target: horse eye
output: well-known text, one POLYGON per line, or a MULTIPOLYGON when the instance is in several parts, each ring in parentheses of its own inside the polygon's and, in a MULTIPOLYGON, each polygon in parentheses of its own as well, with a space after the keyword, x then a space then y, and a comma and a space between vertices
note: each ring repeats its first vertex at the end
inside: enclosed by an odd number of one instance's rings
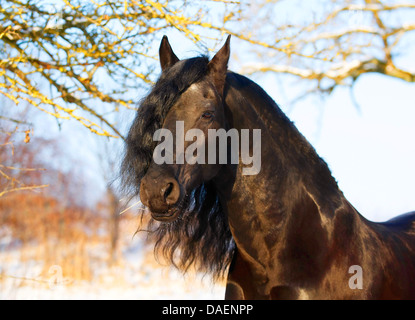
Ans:
POLYGON ((201 117, 205 119, 209 119, 213 118, 213 112, 209 111, 205 112, 204 112, 201 117))

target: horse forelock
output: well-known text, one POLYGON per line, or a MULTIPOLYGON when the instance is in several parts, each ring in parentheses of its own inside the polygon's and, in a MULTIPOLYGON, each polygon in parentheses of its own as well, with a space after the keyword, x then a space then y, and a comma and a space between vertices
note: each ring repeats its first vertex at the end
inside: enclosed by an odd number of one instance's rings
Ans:
POLYGON ((207 73, 208 58, 204 57, 199 57, 181 61, 164 71, 147 96, 141 101, 135 118, 131 126, 126 139, 124 157, 121 166, 121 181, 123 192, 131 196, 137 196, 139 192, 140 181, 144 176, 150 165, 154 149, 157 143, 153 140, 153 136, 156 130, 161 128, 168 112, 183 92, 194 83, 200 81, 207 73))
MULTIPOLYGON (((150 219, 148 225, 140 228, 148 231, 148 237, 150 241, 155 243, 155 251, 160 253, 179 269, 186 271, 193 265, 197 270, 207 273, 211 273, 214 277, 222 277, 231 261, 234 248, 233 240, 223 208, 214 185, 210 182, 206 182, 187 195, 187 201, 180 218, 172 223, 160 223, 150 219)), ((151 163, 154 149, 158 143, 153 141, 154 132, 161 127, 168 112, 183 92, 193 84, 202 80, 207 75, 208 57, 199 57, 180 61, 170 68, 165 70, 150 92, 141 102, 134 120, 127 137, 124 157, 121 167, 121 182, 124 193, 132 197, 139 195, 139 186, 151 163)))

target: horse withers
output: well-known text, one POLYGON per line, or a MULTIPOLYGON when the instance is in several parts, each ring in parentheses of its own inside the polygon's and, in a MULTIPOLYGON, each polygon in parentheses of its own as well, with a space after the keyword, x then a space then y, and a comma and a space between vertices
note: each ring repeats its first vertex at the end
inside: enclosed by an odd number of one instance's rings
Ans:
MULTIPOLYGON (((415 213, 410 213, 383 223, 370 222, 358 213, 341 192, 327 165, 276 104, 258 85, 241 75, 228 71, 227 67, 230 53, 230 37, 211 60, 203 56, 179 61, 165 36, 159 50, 162 73, 149 94, 142 100, 126 140, 126 151, 122 166, 123 183, 133 196, 139 195, 143 204, 148 208, 152 216, 147 227, 149 237, 155 241, 155 248, 176 266, 185 271, 192 267, 199 271, 212 274, 214 278, 227 277, 225 299, 415 299, 415 213), (241 134, 243 130, 260 131, 260 139, 250 139, 246 146, 250 151, 259 150, 260 169, 251 174, 244 174, 248 166, 241 160, 235 162, 235 142, 230 132, 241 134), (226 145, 208 141, 210 131, 226 133, 226 145), (165 147, 158 157, 174 161, 155 161, 154 155, 162 143, 165 147), (210 150, 192 157, 201 145, 209 146, 210 150), (189 132, 193 132, 185 140, 173 138, 189 132), (224 147, 227 155, 221 158, 224 147)), ((237 157, 244 157, 242 151, 237 157)))

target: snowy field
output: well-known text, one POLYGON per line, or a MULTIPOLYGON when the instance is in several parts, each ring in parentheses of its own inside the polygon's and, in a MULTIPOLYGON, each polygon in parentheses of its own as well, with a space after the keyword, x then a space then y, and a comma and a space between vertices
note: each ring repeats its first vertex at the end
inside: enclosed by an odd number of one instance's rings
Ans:
MULTIPOLYGON (((224 295, 224 284, 214 284, 208 276, 183 275, 174 269, 161 265, 154 260, 151 247, 143 245, 143 240, 136 236, 132 237, 131 228, 123 228, 124 234, 120 247, 120 257, 112 267, 104 263, 106 256, 105 248, 101 243, 89 244, 87 248, 88 256, 84 258, 93 271, 79 275, 70 268, 78 268, 79 262, 75 261, 66 262, 64 266, 55 263, 60 255, 57 249, 46 261, 37 259, 39 251, 43 253, 45 244, 40 245, 36 244, 23 246, 13 242, 14 240, 3 227, 0 232, 0 300, 45 299, 51 300, 60 299, 68 300, 77 299, 86 299, 90 300, 103 299, 123 299, 127 300, 146 299, 204 299, 208 300, 223 299, 224 295), (70 273, 73 277, 67 277, 66 273, 70 273)), ((69 249, 65 247, 65 252, 69 249)))
POLYGON ((51 285, 48 281, 44 282, 9 278, 0 282, 0 300, 102 300, 183 300, 219 300, 224 298, 224 287, 220 286, 213 286, 211 282, 202 281, 198 279, 192 281, 184 278, 175 272, 164 272, 160 270, 152 271, 151 274, 144 274, 134 273, 134 269, 120 268, 112 270, 114 272, 124 272, 130 277, 120 280, 119 275, 115 276, 110 274, 107 275, 103 282, 94 283, 96 282, 77 281, 64 284, 51 285))

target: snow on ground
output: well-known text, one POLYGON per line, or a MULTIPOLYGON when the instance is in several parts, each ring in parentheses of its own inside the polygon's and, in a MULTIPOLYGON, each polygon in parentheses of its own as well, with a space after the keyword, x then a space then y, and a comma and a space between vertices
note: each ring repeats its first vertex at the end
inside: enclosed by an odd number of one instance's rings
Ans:
POLYGON ((158 270, 150 275, 142 275, 133 277, 128 280, 117 282, 112 282, 110 278, 107 283, 98 283, 82 281, 69 284, 55 285, 50 286, 48 282, 37 282, 28 280, 12 279, 6 279, 0 283, 0 300, 79 300, 176 300, 196 300, 200 299, 207 300, 219 300, 224 298, 224 287, 220 286, 213 286, 211 283, 203 282, 199 279, 195 281, 188 281, 174 272, 165 273, 158 270))
MULTIPOLYGON (((63 300, 84 299, 88 300, 117 299, 129 300, 136 299, 193 299, 217 300, 224 298, 224 283, 214 284, 208 276, 183 275, 176 270, 159 264, 154 259, 150 247, 144 245, 141 237, 132 237, 130 233, 122 239, 120 258, 116 265, 109 267, 107 263, 103 263, 107 254, 103 245, 99 244, 89 248, 88 264, 92 267, 92 272, 89 280, 69 278, 65 275, 71 266, 67 264, 63 266, 54 263, 58 259, 53 257, 46 262, 36 258, 41 249, 38 244, 23 247, 13 241, 4 229, 0 237, 0 300, 21 300, 32 299, 63 300)), ((58 257, 60 252, 56 252, 54 257, 58 257)))

